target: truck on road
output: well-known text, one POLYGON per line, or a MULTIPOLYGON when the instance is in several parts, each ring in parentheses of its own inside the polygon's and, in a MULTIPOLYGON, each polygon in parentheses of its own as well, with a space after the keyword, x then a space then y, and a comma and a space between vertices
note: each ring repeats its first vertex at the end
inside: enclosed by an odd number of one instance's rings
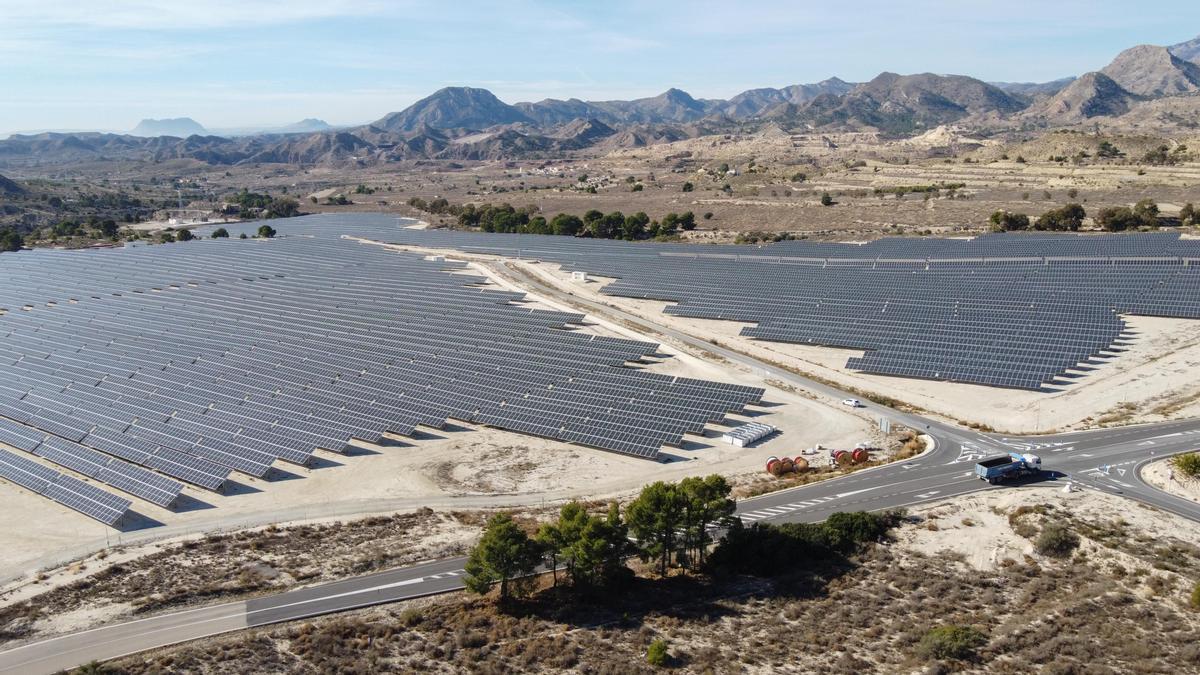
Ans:
POLYGON ((1008 454, 984 459, 978 462, 975 467, 976 476, 980 479, 995 484, 1007 479, 1040 474, 1041 470, 1041 458, 1035 455, 1029 454, 1008 453, 1008 454))

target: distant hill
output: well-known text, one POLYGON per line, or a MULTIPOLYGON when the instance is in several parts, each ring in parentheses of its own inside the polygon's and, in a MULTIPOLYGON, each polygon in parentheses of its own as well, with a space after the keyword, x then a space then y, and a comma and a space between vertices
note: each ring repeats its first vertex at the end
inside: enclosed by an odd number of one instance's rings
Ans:
POLYGON ((314 118, 306 118, 306 119, 282 127, 276 130, 279 133, 307 133, 327 131, 334 128, 326 122, 322 120, 314 118))
POLYGON ((15 196, 20 195, 25 193, 25 189, 14 181, 0 174, 0 195, 15 196))
POLYGON ((1110 77, 1100 72, 1094 72, 1086 74, 1075 80, 1055 95, 1023 112, 1024 117, 1035 117, 1047 122, 1066 124, 1074 123, 1098 116, 1119 116, 1125 114, 1140 98, 1126 90, 1110 77))
POLYGON ((1191 40, 1174 45, 1169 47, 1169 51, 1175 56, 1183 60, 1192 62, 1200 65, 1200 36, 1191 40))
POLYGON ((814 100, 817 96, 828 94, 838 96, 843 95, 853 90, 857 85, 853 83, 846 82, 837 77, 833 77, 814 84, 800 84, 788 86, 780 90, 787 101, 796 104, 804 104, 814 100))
POLYGON ((1057 94, 1073 82, 1076 78, 1071 76, 1047 82, 1038 83, 1026 82, 990 82, 990 84, 1006 92, 1014 95, 1031 97, 1057 94))
POLYGON ((600 141, 617 133, 615 129, 595 119, 576 119, 560 128, 554 135, 560 146, 566 149, 582 149, 593 145, 600 141))
POLYGON ((657 96, 631 100, 594 101, 547 99, 534 103, 523 102, 515 104, 516 108, 527 117, 543 127, 567 123, 579 119, 590 119, 609 125, 680 123, 698 120, 708 115, 712 107, 709 103, 695 99, 686 92, 672 88, 657 96))
POLYGON ((591 119, 610 124, 620 123, 620 118, 600 106, 574 98, 565 100, 553 99, 544 99, 535 103, 525 102, 513 104, 520 112, 538 124, 544 126, 555 126, 583 119, 591 119))
POLYGON ((145 137, 168 136, 183 138, 193 135, 208 135, 206 129, 191 118, 183 117, 184 118, 161 119, 144 119, 129 133, 134 136, 145 137))
POLYGON ((1200 65, 1182 59, 1174 55, 1165 47, 1150 45, 1139 45, 1123 51, 1108 65, 1101 72, 1130 92, 1145 96, 1165 96, 1200 91, 1200 65))
POLYGON ((847 93, 857 86, 834 77, 814 84, 804 84, 792 85, 781 89, 765 88, 747 90, 714 107, 713 111, 734 119, 743 119, 758 116, 766 111, 785 104, 803 105, 824 94, 839 96, 847 93))
POLYGON ((299 164, 335 164, 350 161, 357 157, 370 155, 374 149, 372 144, 351 133, 342 132, 336 133, 301 134, 289 136, 285 140, 262 147, 248 156, 245 161, 268 163, 299 164))
POLYGON ((858 85, 844 96, 820 95, 804 107, 791 106, 772 111, 772 116, 781 121, 793 123, 803 122, 815 126, 854 127, 871 127, 886 133, 909 133, 960 120, 969 116, 990 114, 1007 115, 1025 109, 1026 103, 994 86, 967 76, 930 74, 904 75, 883 73, 869 82, 858 85))
POLYGON ((370 125, 386 131, 399 132, 412 131, 422 127, 438 129, 466 128, 471 129, 483 129, 497 125, 525 122, 533 123, 532 119, 513 106, 502 102, 488 90, 468 87, 446 87, 402 110, 388 115, 370 125))
POLYGON ((694 121, 706 116, 709 107, 680 89, 672 88, 657 96, 627 101, 612 101, 598 102, 593 104, 617 116, 622 123, 637 124, 673 123, 694 121))

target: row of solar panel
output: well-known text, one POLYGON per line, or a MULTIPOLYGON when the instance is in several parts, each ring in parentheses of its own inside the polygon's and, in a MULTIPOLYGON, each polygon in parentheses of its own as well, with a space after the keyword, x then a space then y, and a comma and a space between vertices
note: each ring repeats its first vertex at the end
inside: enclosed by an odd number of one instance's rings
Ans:
POLYGON ((34 461, 0 449, 0 477, 10 481, 35 493, 40 494, 109 526, 116 526, 128 515, 132 501, 118 497, 85 482, 49 468, 34 461))
MULTIPOLYGON (((129 436, 179 445, 179 427, 187 431, 187 426, 176 421, 188 405, 202 405, 205 399, 213 399, 206 411, 191 410, 208 426, 219 427, 218 422, 227 422, 213 413, 234 414, 234 408, 217 410, 225 405, 244 407, 254 389, 230 373, 233 361, 225 362, 226 358, 236 355, 249 359, 263 358, 263 344, 288 349, 298 336, 293 335, 297 317, 291 310, 311 312, 320 322, 327 309, 345 309, 345 297, 330 298, 332 306, 306 293, 307 284, 269 274, 261 275, 269 266, 253 270, 261 276, 238 274, 237 281, 225 287, 222 280, 210 286, 183 283, 164 293, 125 293, 121 297, 57 306, 51 313, 36 312, 25 314, 39 320, 47 316, 68 318, 54 326, 36 323, 34 347, 57 360, 64 356, 78 357, 76 362, 54 364, 50 373, 42 372, 37 376, 53 378, 48 384, 70 389, 73 384, 89 384, 91 378, 102 388, 117 387, 118 382, 150 389, 140 400, 153 415, 130 426, 129 436), (212 344, 215 338, 232 346, 232 351, 226 351, 219 361, 194 350, 184 364, 172 362, 182 354, 177 348, 166 360, 136 348, 147 344, 148 337, 152 346, 171 344, 188 350, 192 344, 212 344), (86 332, 90 341, 104 340, 114 351, 106 357, 110 368, 115 363, 129 363, 121 372, 129 377, 119 380, 111 379, 113 373, 85 362, 92 350, 91 343, 71 342, 71 330, 86 332), (230 300, 239 295, 254 309, 275 308, 275 316, 261 316, 263 312, 220 314, 234 321, 230 325, 208 315, 239 304, 230 300), (111 316, 101 306, 111 302, 130 309, 111 316), (272 323, 260 338, 247 335, 257 324, 272 323), (126 345, 116 329, 120 326, 128 327, 126 345), (176 428, 174 441, 159 435, 176 428), (182 388, 187 400, 177 400, 176 393, 182 388), (236 324, 238 332, 231 336, 227 328, 236 324), (156 322, 166 328, 153 335, 156 322), (186 301, 190 294, 204 300, 186 301), (206 380, 209 384, 195 385, 198 379, 206 380), (211 385, 224 388, 213 392, 211 385), (154 415, 162 417, 155 423, 154 415)), ((326 369, 318 360, 305 358, 305 362, 284 364, 288 359, 282 358, 270 370, 281 378, 294 370, 304 381, 292 385, 306 387, 333 386, 335 382, 352 381, 356 387, 370 388, 381 384, 376 378, 413 385, 395 393, 400 405, 415 406, 428 395, 437 406, 447 406, 455 393, 447 380, 435 380, 427 367, 450 372, 457 382, 466 382, 468 373, 478 377, 508 375, 507 369, 522 369, 554 374, 550 386, 559 390, 544 403, 548 406, 558 394, 568 395, 568 391, 554 384, 588 372, 589 363, 579 361, 580 352, 598 354, 638 347, 643 355, 657 347, 642 348, 646 343, 591 338, 577 339, 570 333, 562 334, 571 337, 554 346, 568 356, 547 353, 541 361, 521 357, 509 358, 484 340, 473 339, 463 345, 469 357, 459 358, 457 354, 435 354, 436 362, 403 364, 402 359, 428 356, 412 348, 413 344, 433 346, 425 335, 454 331, 444 321, 439 323, 413 313, 409 316, 424 321, 424 332, 403 329, 392 331, 393 325, 379 326, 377 313, 386 315, 390 310, 383 298, 389 290, 385 285, 379 293, 380 301, 353 313, 352 320, 368 327, 371 333, 366 335, 347 332, 347 338, 325 335, 296 345, 307 353, 319 353, 320 349, 350 351, 379 359, 382 353, 392 366, 383 371, 350 373, 338 368, 326 369), (399 365, 411 366, 416 378, 404 378, 399 365), (389 345, 386 336, 389 332, 402 334, 389 345), (320 378, 330 378, 325 385, 321 385, 320 378), (480 360, 479 351, 485 352, 486 359, 480 360), (435 382, 441 389, 430 389, 435 382)), ((720 411, 738 408, 741 404, 731 399, 758 400, 762 391, 724 393, 717 389, 712 397, 699 397, 679 409, 679 414, 689 420, 721 417, 720 411)), ((295 259, 319 251, 328 262, 327 252, 341 246, 308 247, 301 242, 295 245, 306 250, 299 256, 253 256, 255 265, 261 261, 295 264, 295 259)), ((624 401, 615 394, 605 410, 627 410, 634 414, 643 413, 645 404, 635 395, 624 401)), ((346 282, 346 268, 361 265, 361 247, 349 246, 344 259, 350 263, 331 276, 346 282)), ((513 391, 511 387, 502 398, 473 402, 472 409, 461 413, 468 416, 487 403, 512 398, 513 391)), ((139 405, 134 393, 118 388, 124 398, 118 401, 124 405, 139 405)), ((505 346, 516 351, 540 346, 530 343, 505 346)), ((252 247, 256 249, 291 250, 294 242, 286 246, 252 247)), ((527 327, 516 333, 510 330, 496 335, 531 334, 532 329, 527 327)), ((684 392, 690 391, 684 383, 672 383, 671 388, 684 392)), ((578 318, 567 314, 554 316, 559 321, 578 318)), ((282 397, 292 389, 286 388, 274 394, 282 397)), ((285 413, 297 413, 294 407, 286 406, 285 413)), ((239 368, 239 375, 246 373, 243 362, 239 368)), ((585 394, 581 391, 569 395, 576 398, 585 394)), ((23 333, 19 339, 32 338, 31 334, 23 333)), ((310 288, 325 288, 324 284, 314 284, 310 288)), ((489 302, 491 308, 507 306, 489 302)), ((523 316, 534 316, 530 309, 523 316)), ((387 256, 389 264, 396 256, 387 256)), ((190 450, 200 452, 194 445, 190 450)))

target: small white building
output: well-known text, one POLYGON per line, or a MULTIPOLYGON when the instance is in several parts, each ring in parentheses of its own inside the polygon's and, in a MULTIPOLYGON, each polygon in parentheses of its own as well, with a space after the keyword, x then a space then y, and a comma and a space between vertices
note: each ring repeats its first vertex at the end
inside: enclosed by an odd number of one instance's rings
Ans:
POLYGON ((572 271, 572 281, 583 282, 588 282, 588 273, 581 271, 572 271))
POLYGON ((774 433, 777 430, 772 426, 755 422, 751 422, 732 429, 722 436, 722 441, 740 448, 749 446, 761 439, 774 433))

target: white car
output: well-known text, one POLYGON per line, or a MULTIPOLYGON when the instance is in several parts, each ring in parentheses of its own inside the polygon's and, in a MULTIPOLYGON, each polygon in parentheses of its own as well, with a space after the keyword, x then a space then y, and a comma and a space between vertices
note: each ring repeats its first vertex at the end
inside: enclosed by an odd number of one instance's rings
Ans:
POLYGON ((856 399, 846 399, 842 401, 842 404, 854 408, 858 408, 865 407, 860 400, 856 399))

